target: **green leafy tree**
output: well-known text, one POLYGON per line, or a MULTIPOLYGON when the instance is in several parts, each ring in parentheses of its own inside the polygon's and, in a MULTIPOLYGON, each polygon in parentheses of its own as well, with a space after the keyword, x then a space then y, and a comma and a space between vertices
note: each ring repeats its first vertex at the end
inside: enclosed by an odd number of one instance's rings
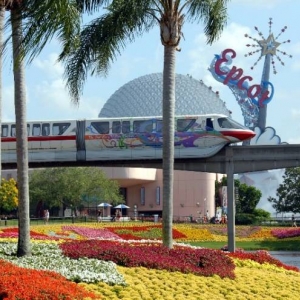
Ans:
POLYGON ((277 198, 271 197, 268 198, 268 201, 272 203, 272 207, 278 212, 287 212, 300 213, 300 167, 295 168, 287 168, 283 176, 283 182, 279 186, 276 192, 277 198))
POLYGON ((249 186, 245 184, 240 184, 238 187, 239 202, 241 210, 242 213, 253 214, 258 203, 262 195, 261 191, 252 186, 249 186))
MULTIPOLYGON (((179 45, 183 34, 182 28, 185 21, 197 22, 204 21, 204 31, 207 37, 207 42, 210 44, 218 38, 227 20, 226 0, 109 0, 76 0, 77 8, 81 13, 98 14, 90 23, 83 27, 79 35, 73 33, 64 41, 64 47, 60 58, 66 62, 66 78, 71 97, 74 102, 78 103, 85 82, 89 74, 107 75, 110 63, 114 61, 126 44, 133 42, 135 38, 152 29, 156 24, 160 29, 160 39, 164 49, 163 84, 162 111, 163 117, 163 227, 163 244, 169 248, 173 246, 172 228, 173 216, 173 191, 174 157, 174 143, 175 79, 175 73, 176 51, 180 51, 179 45)), ((41 28, 38 21, 48 15, 52 5, 57 6, 58 1, 61 5, 68 0, 48 0, 46 5, 41 5, 41 0, 23 0, 29 12, 29 40, 37 45, 42 37, 49 28, 41 28)))
POLYGON ((1 181, 0 194, 0 207, 3 212, 9 212, 17 208, 18 206, 18 191, 16 181, 12 178, 8 180, 7 180, 3 178, 1 181))
POLYGON ((49 208, 64 205, 72 208, 75 213, 80 206, 89 199, 98 199, 98 201, 104 201, 112 204, 112 205, 123 202, 122 196, 119 193, 119 187, 117 182, 107 178, 101 169, 89 167, 70 167, 68 168, 52 168, 34 171, 30 176, 30 196, 31 202, 36 203, 40 201, 49 208))
MULTIPOLYGON (((252 186, 248 186, 248 185, 240 182, 239 180, 235 179, 234 182, 234 186, 236 191, 237 201, 237 206, 236 211, 239 213, 245 213, 252 214, 254 211, 262 195, 261 191, 252 186)), ((215 184, 216 190, 217 195, 219 190, 222 186, 227 186, 227 177, 223 176, 220 182, 215 181, 217 182, 215 184)))

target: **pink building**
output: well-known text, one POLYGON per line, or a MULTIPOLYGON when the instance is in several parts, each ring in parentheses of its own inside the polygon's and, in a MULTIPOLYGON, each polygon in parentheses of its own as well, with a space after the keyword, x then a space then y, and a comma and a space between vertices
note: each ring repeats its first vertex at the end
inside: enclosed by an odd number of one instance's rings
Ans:
MULTIPOLYGON (((116 180, 123 189, 127 204, 130 208, 126 210, 128 215, 133 216, 135 204, 138 214, 152 215, 157 214, 161 216, 162 212, 162 170, 158 169, 126 168, 102 168, 109 178, 116 180)), ((193 172, 185 171, 175 171, 174 175, 174 204, 173 208, 175 220, 179 219, 183 221, 191 216, 195 219, 203 217, 206 211, 209 211, 210 216, 214 216, 215 212, 215 186, 216 174, 210 173, 193 172)))

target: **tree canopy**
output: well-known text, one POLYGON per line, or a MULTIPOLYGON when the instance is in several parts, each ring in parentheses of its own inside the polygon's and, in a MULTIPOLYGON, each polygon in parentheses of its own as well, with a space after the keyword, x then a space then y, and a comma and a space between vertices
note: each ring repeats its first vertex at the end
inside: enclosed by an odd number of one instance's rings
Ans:
POLYGON ((7 180, 3 178, 1 181, 0 194, 0 206, 1 212, 9 212, 17 208, 18 206, 18 191, 16 181, 12 178, 8 180, 7 180))
POLYGON ((75 209, 83 204, 87 204, 91 200, 95 201, 106 202, 110 203, 113 205, 123 202, 123 199, 119 192, 119 186, 116 181, 108 179, 100 168, 86 167, 70 167, 68 168, 51 168, 40 170, 35 170, 30 176, 30 202, 37 202, 41 201, 49 207, 49 208, 63 205, 75 209))
MULTIPOLYGON (((261 191, 252 186, 248 186, 248 185, 240 182, 239 180, 235 179, 234 181, 236 192, 236 213, 254 214, 257 205, 262 195, 261 191)), ((223 177, 221 181, 222 182, 216 182, 216 187, 217 189, 222 186, 227 186, 227 177, 223 177)))
POLYGON ((287 168, 283 176, 283 182, 279 186, 276 192, 276 196, 279 198, 269 197, 268 201, 272 203, 272 207, 278 212, 287 212, 300 213, 300 166, 295 168, 287 168))

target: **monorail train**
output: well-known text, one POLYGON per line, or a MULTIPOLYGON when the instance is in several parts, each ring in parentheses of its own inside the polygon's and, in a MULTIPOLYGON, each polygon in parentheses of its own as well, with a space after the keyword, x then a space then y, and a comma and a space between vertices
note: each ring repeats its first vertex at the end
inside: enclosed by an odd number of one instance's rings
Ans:
MULTIPOLYGON (((162 147, 163 141, 162 132, 163 122, 162 117, 134 117, 130 118, 104 118, 85 120, 45 121, 27 122, 29 162, 85 161, 106 160, 133 160, 162 158, 162 147)), ((208 157, 214 155, 226 145, 250 139, 255 136, 255 133, 225 115, 211 114, 213 115, 203 115, 175 116, 175 131, 174 154, 176 158, 208 157)), ((2 123, 2 163, 16 163, 16 127, 14 123, 2 123)))

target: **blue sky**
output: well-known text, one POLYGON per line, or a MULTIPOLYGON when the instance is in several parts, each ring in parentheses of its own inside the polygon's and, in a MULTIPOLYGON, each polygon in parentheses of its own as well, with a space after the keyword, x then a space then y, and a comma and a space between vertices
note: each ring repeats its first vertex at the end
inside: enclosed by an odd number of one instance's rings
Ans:
MULTIPOLYGON (((180 45, 182 51, 177 53, 176 72, 180 74, 190 74, 194 78, 203 80, 206 85, 211 86, 214 91, 219 91, 221 99, 225 101, 227 106, 233 113, 233 118, 241 123, 244 123, 240 108, 231 92, 228 88, 214 79, 208 69, 214 55, 219 53, 228 48, 236 50, 237 56, 233 61, 233 65, 243 69, 245 74, 254 78, 252 83, 260 83, 263 66, 263 60, 251 71, 251 67, 259 56, 258 54, 248 57, 243 56, 250 50, 245 45, 253 42, 244 36, 246 33, 256 38, 260 37, 254 29, 256 25, 267 39, 269 32, 269 17, 273 20, 272 31, 276 37, 285 25, 288 29, 277 39, 278 43, 290 39, 292 43, 287 43, 280 45, 279 49, 293 56, 292 58, 278 54, 286 65, 282 66, 275 57, 277 74, 271 73, 270 80, 275 88, 275 94, 268 106, 267 126, 274 127, 282 142, 295 143, 300 143, 300 82, 300 47, 299 22, 300 0, 232 0, 228 6, 229 18, 228 23, 219 40, 209 47, 206 43, 202 24, 186 22, 183 27, 184 38, 180 45)), ((98 77, 89 78, 86 83, 79 107, 72 106, 63 78, 63 66, 56 62, 59 51, 59 45, 56 41, 52 41, 32 64, 26 67, 27 105, 27 120, 59 120, 79 118, 96 118, 106 100, 118 89, 128 82, 140 76, 163 71, 163 48, 160 42, 158 26, 150 32, 128 45, 112 65, 106 78, 98 77)), ((13 81, 11 62, 8 56, 4 63, 2 120, 7 121, 14 120, 13 81)))

